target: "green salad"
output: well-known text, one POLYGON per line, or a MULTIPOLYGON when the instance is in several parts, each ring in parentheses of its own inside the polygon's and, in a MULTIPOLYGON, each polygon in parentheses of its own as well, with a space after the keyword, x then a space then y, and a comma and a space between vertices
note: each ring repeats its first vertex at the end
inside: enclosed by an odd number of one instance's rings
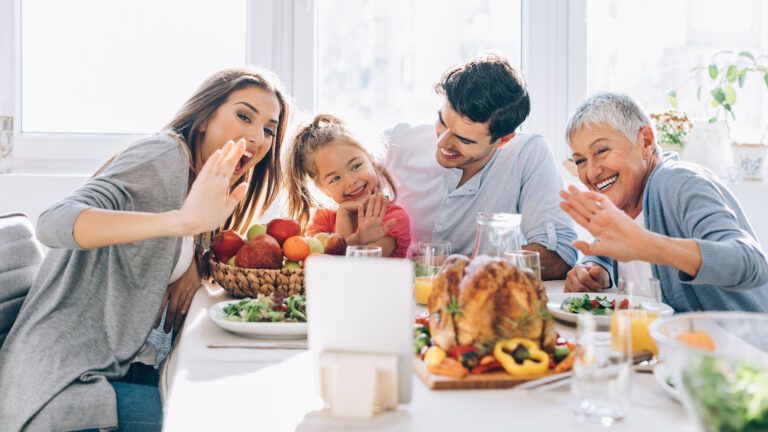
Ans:
POLYGON ((706 430, 712 432, 752 432, 768 430, 768 370, 760 369, 747 362, 743 362, 735 366, 724 360, 709 356, 700 359, 681 373, 683 384, 691 398, 694 410, 706 430))
POLYGON ((590 297, 587 293, 582 296, 566 297, 560 307, 561 310, 572 313, 576 313, 587 312, 596 315, 611 315, 617 309, 629 309, 629 302, 626 298, 621 300, 617 305, 616 300, 608 300, 606 296, 598 296, 590 297))
POLYGON ((307 322, 306 309, 306 300, 304 295, 294 295, 277 301, 271 297, 259 294, 256 299, 246 298, 226 306, 222 309, 226 315, 224 319, 229 321, 246 322, 307 322))

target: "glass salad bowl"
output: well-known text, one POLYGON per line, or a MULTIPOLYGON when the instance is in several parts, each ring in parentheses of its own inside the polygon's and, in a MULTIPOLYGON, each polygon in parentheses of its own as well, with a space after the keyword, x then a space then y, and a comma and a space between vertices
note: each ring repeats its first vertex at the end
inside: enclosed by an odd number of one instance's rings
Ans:
POLYGON ((701 312, 680 314, 651 323, 650 330, 659 347, 661 360, 669 371, 672 384, 682 390, 683 402, 687 410, 696 420, 700 431, 768 431, 768 314, 737 312, 701 312))

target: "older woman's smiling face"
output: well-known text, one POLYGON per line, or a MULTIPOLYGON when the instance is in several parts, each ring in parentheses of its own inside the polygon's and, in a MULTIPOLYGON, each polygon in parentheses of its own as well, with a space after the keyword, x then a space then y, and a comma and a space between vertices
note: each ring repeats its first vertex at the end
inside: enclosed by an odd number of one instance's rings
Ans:
POLYGON ((573 161, 576 165, 579 179, 591 190, 603 193, 616 205, 634 219, 642 210, 642 198, 647 180, 657 161, 654 151, 653 130, 649 127, 643 127, 634 143, 621 133, 609 127, 599 126, 585 126, 572 134, 570 138, 573 161))

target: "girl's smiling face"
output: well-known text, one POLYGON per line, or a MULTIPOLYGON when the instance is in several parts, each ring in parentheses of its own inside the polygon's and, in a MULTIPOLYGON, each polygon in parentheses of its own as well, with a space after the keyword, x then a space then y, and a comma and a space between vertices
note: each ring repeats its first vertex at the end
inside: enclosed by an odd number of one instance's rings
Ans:
POLYGON ((339 204, 350 201, 359 201, 372 194, 377 188, 379 181, 376 170, 367 153, 353 144, 337 140, 324 146, 314 153, 314 162, 316 175, 314 180, 321 190, 339 204))
POLYGON ((642 198, 648 176, 655 166, 657 158, 654 153, 654 142, 652 129, 645 127, 639 132, 636 143, 631 142, 627 137, 610 127, 598 126, 585 126, 572 134, 570 140, 573 161, 576 165, 579 178, 590 190, 603 193, 619 208, 633 218, 637 216, 642 209, 642 198))
POLYGON ((199 130, 202 134, 201 147, 201 166, 216 150, 220 148, 230 140, 237 141, 243 137, 246 142, 246 151, 234 170, 231 182, 235 182, 262 160, 272 146, 278 125, 278 120, 280 113, 280 104, 275 94, 255 86, 249 86, 232 92, 224 103, 215 110, 204 126, 199 130))

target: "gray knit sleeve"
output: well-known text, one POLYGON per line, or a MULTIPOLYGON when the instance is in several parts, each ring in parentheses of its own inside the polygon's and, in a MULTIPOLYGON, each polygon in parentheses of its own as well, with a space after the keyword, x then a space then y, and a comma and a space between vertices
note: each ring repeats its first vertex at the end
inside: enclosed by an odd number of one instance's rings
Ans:
POLYGON ((69 196, 45 210, 39 217, 36 226, 36 236, 44 244, 52 248, 81 249, 73 237, 74 223, 81 212, 93 208, 108 210, 137 211, 155 213, 170 210, 182 201, 187 191, 188 163, 182 148, 176 140, 167 135, 158 134, 141 140, 117 155, 104 169, 69 196), (137 202, 148 203, 137 206, 137 202))

